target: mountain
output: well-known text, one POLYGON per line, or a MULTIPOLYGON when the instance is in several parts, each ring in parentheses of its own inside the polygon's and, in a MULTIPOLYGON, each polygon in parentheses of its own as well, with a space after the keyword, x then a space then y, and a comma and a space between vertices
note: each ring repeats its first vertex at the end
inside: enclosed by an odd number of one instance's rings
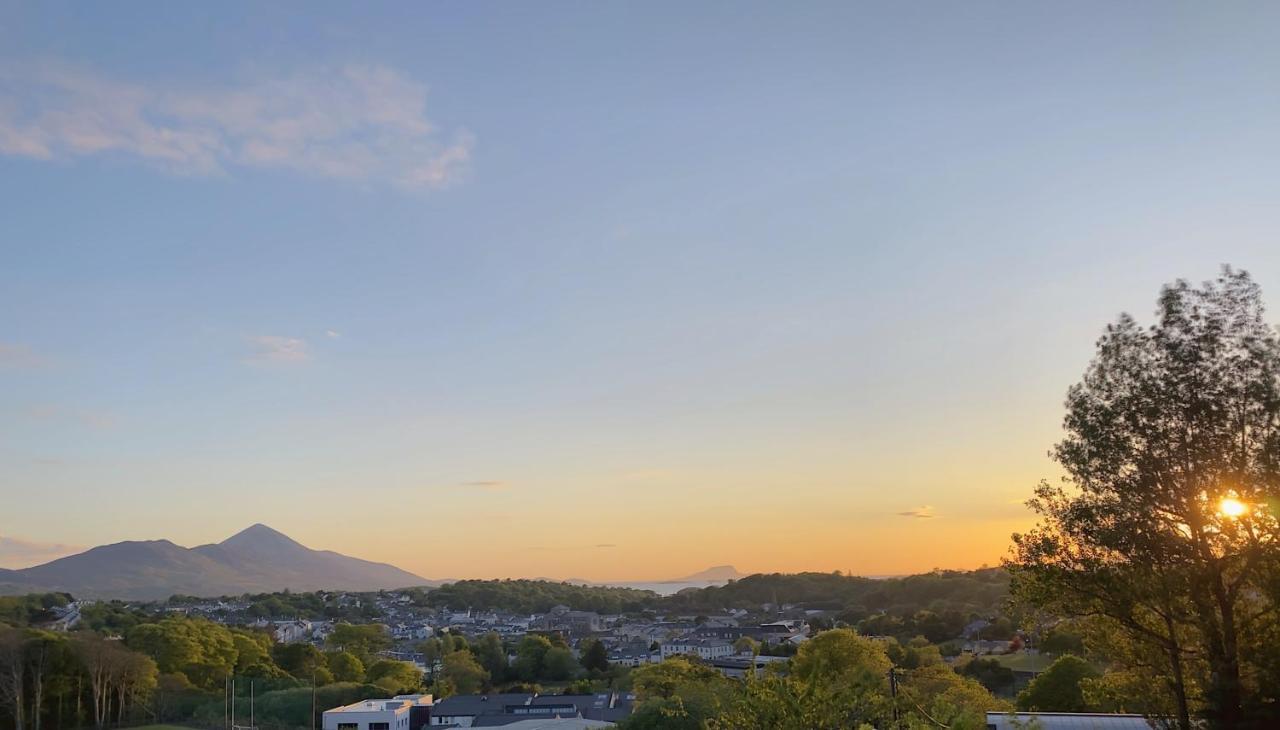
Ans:
POLYGON ((722 581, 735 580, 746 576, 746 574, 739 572, 733 565, 722 565, 720 566, 714 566, 702 571, 677 579, 671 582, 722 581))
POLYGON ((167 540, 121 542, 92 549, 40 565, 18 570, 0 570, 0 595, 52 590, 69 592, 78 597, 147 600, 163 599, 175 594, 206 596, 235 595, 250 592, 333 590, 365 591, 427 584, 425 579, 387 564, 361 560, 330 551, 313 550, 264 525, 257 524, 219 543, 189 548, 181 547, 167 540))

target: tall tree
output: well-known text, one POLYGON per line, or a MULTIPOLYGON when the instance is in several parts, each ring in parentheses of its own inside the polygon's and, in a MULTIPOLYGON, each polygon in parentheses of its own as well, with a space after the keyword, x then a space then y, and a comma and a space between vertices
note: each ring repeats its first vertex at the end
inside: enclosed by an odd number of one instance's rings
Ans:
POLYGON ((442 679, 450 684, 454 691, 460 694, 472 694, 480 691, 490 681, 490 673, 481 666, 470 652, 461 651, 450 653, 443 658, 442 679))
POLYGON ((1198 707, 1215 727, 1232 729, 1268 723, 1276 711, 1275 648, 1256 644, 1275 632, 1280 544, 1276 512, 1280 488, 1280 341, 1265 320, 1260 290, 1247 274, 1226 268, 1218 279, 1197 288, 1183 281, 1165 287, 1159 299, 1157 323, 1144 329, 1126 314, 1106 330, 1083 380, 1067 393, 1066 438, 1051 453, 1067 472, 1062 485, 1041 484, 1030 504, 1041 520, 1029 533, 1014 536, 1016 557, 1010 562, 1019 596, 1063 615, 1100 616, 1163 664, 1160 672, 1176 701, 1179 724, 1188 728, 1198 707))
POLYGON ((581 654, 580 661, 581 665, 589 671, 594 671, 602 673, 608 671, 610 666, 608 656, 608 652, 603 643, 598 640, 592 640, 581 654))
POLYGON ((1085 660, 1072 655, 1064 655, 1056 660, 1042 673, 1035 677, 1025 689, 1017 695, 1017 705, 1020 710, 1029 711, 1078 713, 1090 710, 1084 695, 1083 681, 1099 676, 1099 672, 1085 660))
POLYGON ((0 627, 0 705, 9 706, 15 730, 24 730, 25 724, 24 710, 26 675, 27 668, 25 659, 26 639, 22 631, 17 629, 0 627))
POLYGON ((479 663, 489 675, 491 681, 495 683, 503 681, 507 672, 508 664, 508 656, 500 636, 495 632, 488 632, 474 644, 473 650, 479 663))

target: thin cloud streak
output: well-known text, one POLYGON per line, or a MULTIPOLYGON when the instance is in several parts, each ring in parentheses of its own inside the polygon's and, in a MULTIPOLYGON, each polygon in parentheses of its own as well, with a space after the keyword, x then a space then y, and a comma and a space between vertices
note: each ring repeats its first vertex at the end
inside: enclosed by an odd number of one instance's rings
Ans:
POLYGON ((920 519, 930 519, 935 517, 932 506, 924 505, 917 508, 896 513, 899 516, 920 519))
POLYGON ((237 87, 175 90, 112 79, 75 67, 47 65, 26 73, 0 71, 0 154, 49 161, 113 154, 139 158, 176 175, 222 175, 236 168, 284 169, 317 177, 390 185, 415 190, 444 188, 466 173, 475 139, 466 129, 442 135, 425 115, 427 87, 388 67, 352 65, 285 76, 260 78, 237 87))
POLYGON ((297 363, 304 362, 310 359, 308 345, 305 340, 298 338, 269 335, 263 335, 247 338, 254 351, 248 359, 253 362, 286 363, 297 363))
POLYGON ((460 486, 489 491, 499 491, 507 489, 509 485, 507 482, 499 480, 474 480, 474 481, 461 482, 460 486))

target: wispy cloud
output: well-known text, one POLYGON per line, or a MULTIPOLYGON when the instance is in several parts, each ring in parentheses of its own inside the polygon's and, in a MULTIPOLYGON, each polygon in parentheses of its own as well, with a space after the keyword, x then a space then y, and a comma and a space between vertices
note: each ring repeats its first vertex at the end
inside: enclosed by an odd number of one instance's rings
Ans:
POLYGON ((34 70, 0 72, 0 154, 47 160, 61 160, 108 154, 136 157, 175 174, 196 175, 222 174, 237 168, 277 168, 327 178, 389 184, 412 189, 442 188, 459 178, 467 169, 475 139, 465 129, 442 134, 425 115, 427 87, 391 68, 380 66, 348 66, 283 76, 261 77, 239 85, 213 88, 171 88, 114 79, 76 68, 46 65, 34 70))
POLYGON ((32 350, 29 346, 17 343, 8 343, 0 342, 0 368, 37 368, 46 366, 50 364, 49 359, 32 350))
POLYGON ((526 550, 537 551, 560 552, 568 552, 595 549, 613 549, 618 547, 618 544, 608 543, 600 543, 591 545, 579 544, 557 545, 536 545, 527 547, 526 550))
POLYGON ((461 483, 460 486, 489 491, 500 491, 509 488, 509 483, 499 480, 475 480, 461 483))
POLYGON ((0 568, 16 569, 40 564, 83 551, 82 547, 61 544, 32 541, 6 536, 0 536, 0 568))
POLYGON ((247 338, 253 350, 248 359, 253 362, 288 363, 306 362, 310 358, 307 342, 299 338, 268 335, 261 335, 247 338))
POLYGON ((329 329, 324 332, 327 338, 333 339, 337 339, 341 337, 341 334, 338 330, 329 329))
POLYGON ((924 505, 914 509, 898 512, 899 516, 911 518, 926 519, 935 517, 932 506, 924 505))

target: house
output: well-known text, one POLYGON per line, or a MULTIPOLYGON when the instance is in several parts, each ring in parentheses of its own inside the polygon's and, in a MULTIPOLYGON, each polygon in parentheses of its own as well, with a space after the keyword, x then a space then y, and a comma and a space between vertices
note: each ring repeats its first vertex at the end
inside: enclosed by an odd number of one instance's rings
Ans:
POLYGON ((779 623, 773 623, 756 626, 717 626, 705 625, 692 630, 691 635, 700 638, 716 638, 733 642, 742 637, 748 637, 756 641, 777 644, 788 642, 798 643, 804 639, 804 632, 795 630, 790 625, 779 623))
POLYGON ((297 643, 309 640, 314 632, 310 622, 302 620, 293 620, 291 621, 278 621, 273 624, 272 633, 276 641, 284 644, 297 643))
POLYGON ((432 726, 477 727, 507 726, 508 722, 523 720, 581 719, 613 723, 630 716, 635 696, 615 693, 605 693, 593 695, 549 695, 516 693, 485 695, 455 695, 433 705, 430 722, 432 726))
POLYGON ((661 654, 657 652, 650 652, 647 647, 626 646, 611 650, 608 655, 609 664, 631 667, 636 667, 661 661, 661 654))
POLYGON ((334 630, 334 622, 329 621, 312 622, 311 640, 318 642, 324 642, 334 630))
POLYGON ((68 632, 81 622, 80 603, 76 602, 72 602, 66 606, 60 607, 55 607, 49 610, 55 618, 51 621, 43 626, 46 630, 62 632, 68 632))
POLYGON ((1012 645, 1010 641, 976 639, 963 642, 962 651, 980 655, 989 654, 1005 654, 1011 651, 1012 645))
POLYGON ((558 605, 538 621, 538 627, 545 630, 554 630, 565 631, 577 635, 591 634, 600 632, 605 630, 605 621, 598 613, 589 611, 576 611, 562 605, 558 605))
POLYGON ((432 704, 432 695, 403 695, 388 699, 375 699, 365 700, 325 711, 322 717, 322 730, 418 730, 429 723, 432 704))
POLYGON ((711 666, 719 671, 726 677, 741 679, 748 677, 748 673, 754 665, 755 677, 761 677, 769 665, 776 662, 786 662, 788 657, 734 654, 735 655, 713 659, 709 662, 711 666))
POLYGON ((685 637, 672 640, 661 644, 661 655, 663 659, 676 655, 693 654, 704 660, 709 660, 732 655, 735 651, 732 643, 724 639, 706 639, 685 637))

